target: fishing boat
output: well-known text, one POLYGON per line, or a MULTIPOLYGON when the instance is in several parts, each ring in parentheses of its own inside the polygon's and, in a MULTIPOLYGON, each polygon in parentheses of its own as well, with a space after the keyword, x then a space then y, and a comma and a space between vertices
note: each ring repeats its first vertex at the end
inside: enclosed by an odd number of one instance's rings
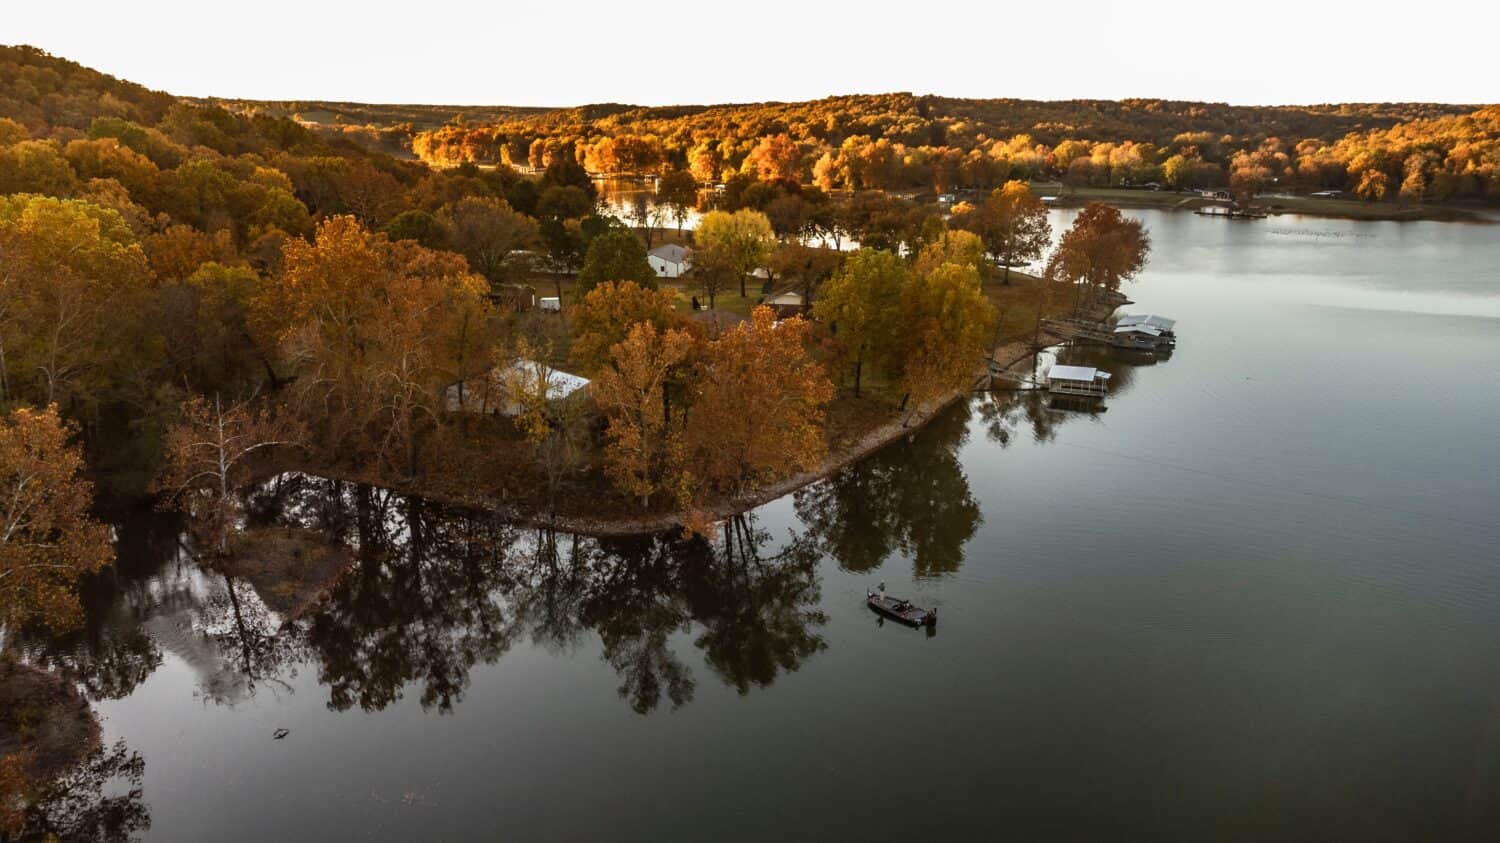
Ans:
POLYGON ((867 590, 867 604, 876 613, 896 621, 913 626, 935 626, 937 618, 937 609, 924 609, 914 606, 910 601, 885 595, 883 582, 878 591, 867 590))

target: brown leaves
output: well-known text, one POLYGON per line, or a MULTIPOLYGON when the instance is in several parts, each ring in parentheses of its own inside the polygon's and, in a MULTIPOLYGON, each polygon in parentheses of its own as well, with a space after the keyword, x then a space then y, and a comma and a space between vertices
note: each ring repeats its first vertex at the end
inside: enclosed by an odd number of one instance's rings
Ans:
POLYGON ((21 625, 38 620, 57 632, 73 627, 82 614, 75 590, 78 579, 111 563, 114 557, 108 530, 89 516, 93 486, 83 475, 84 465, 81 449, 69 443, 73 428, 59 420, 55 406, 44 410, 16 409, 0 427, 0 623, 21 625))
POLYGON ((822 406, 833 397, 833 388, 822 367, 808 357, 804 346, 812 325, 799 317, 777 323, 770 308, 757 306, 750 321, 737 326, 708 348, 685 433, 690 464, 697 480, 713 490, 740 495, 756 484, 771 482, 793 472, 815 468, 826 451, 822 406))

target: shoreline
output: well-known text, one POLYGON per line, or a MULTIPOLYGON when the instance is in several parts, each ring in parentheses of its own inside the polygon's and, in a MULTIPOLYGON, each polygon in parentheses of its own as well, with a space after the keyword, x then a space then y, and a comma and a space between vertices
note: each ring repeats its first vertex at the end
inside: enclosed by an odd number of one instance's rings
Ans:
MULTIPOLYGON (((831 476, 903 437, 917 432, 958 401, 980 390, 993 364, 1007 369, 1037 352, 1029 335, 998 345, 987 358, 983 369, 977 369, 969 386, 957 389, 928 405, 870 427, 853 442, 839 449, 830 449, 816 468, 795 474, 739 497, 716 500, 700 508, 715 522, 726 521, 831 476)), ((311 472, 327 478, 375 485, 446 504, 471 508, 501 517, 517 526, 550 530, 594 538, 631 538, 666 533, 683 528, 688 512, 681 509, 652 514, 596 517, 561 515, 551 518, 486 495, 460 495, 422 488, 410 483, 396 483, 325 472, 311 472)), ((1102 320, 1124 305, 1106 300, 1094 302, 1084 308, 1084 316, 1102 320)), ((1044 329, 1039 333, 1043 347, 1063 342, 1065 338, 1044 329)))

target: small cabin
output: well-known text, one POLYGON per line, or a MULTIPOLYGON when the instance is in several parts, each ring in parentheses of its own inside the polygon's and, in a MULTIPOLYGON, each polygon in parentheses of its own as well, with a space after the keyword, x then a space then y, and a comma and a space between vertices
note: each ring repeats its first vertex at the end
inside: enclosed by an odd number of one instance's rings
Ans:
POLYGON ((1046 375, 1046 384, 1048 391, 1055 394, 1091 397, 1104 397, 1111 374, 1091 367, 1064 365, 1053 365, 1046 375))
POLYGON ((804 298, 800 293, 789 291, 764 299, 762 304, 771 307, 779 320, 806 313, 807 309, 804 298))
POLYGON ((647 256, 648 262, 660 278, 679 278, 691 268, 691 251, 679 244, 665 244, 650 251, 647 256))
POLYGON ((530 391, 544 380, 548 403, 584 401, 589 393, 591 381, 580 376, 552 368, 544 363, 527 359, 519 359, 508 365, 495 367, 485 374, 448 386, 445 392, 445 407, 449 413, 465 412, 483 415, 515 416, 522 408, 511 399, 512 387, 518 387, 530 391))

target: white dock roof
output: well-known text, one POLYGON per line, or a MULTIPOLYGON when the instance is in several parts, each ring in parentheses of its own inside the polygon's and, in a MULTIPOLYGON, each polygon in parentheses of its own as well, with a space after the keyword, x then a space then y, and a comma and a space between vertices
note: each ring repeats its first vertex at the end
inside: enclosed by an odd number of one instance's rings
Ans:
POLYGON ((1114 329, 1113 333, 1117 334, 1128 333, 1141 333, 1156 337, 1161 336, 1162 330, 1145 323, 1120 324, 1114 329))
POLYGON ((1064 365, 1053 365, 1046 376, 1051 379, 1088 382, 1092 382, 1097 379, 1107 380, 1111 377, 1109 373, 1100 371, 1092 367, 1088 367, 1064 365))
POLYGON ((1175 320, 1153 314, 1137 315, 1122 315, 1118 321, 1118 325, 1122 326, 1141 325, 1147 325, 1160 331, 1172 331, 1175 325, 1175 320))

